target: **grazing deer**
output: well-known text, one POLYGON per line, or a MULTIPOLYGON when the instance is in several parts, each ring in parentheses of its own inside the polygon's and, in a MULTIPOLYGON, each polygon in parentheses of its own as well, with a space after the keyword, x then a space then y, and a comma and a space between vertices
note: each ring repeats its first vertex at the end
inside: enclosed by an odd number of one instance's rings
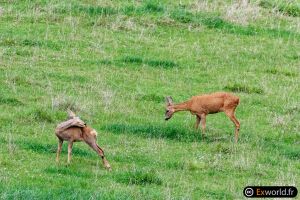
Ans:
POLYGON ((239 97, 229 93, 223 92, 217 92, 215 93, 207 94, 196 96, 194 96, 189 100, 185 102, 177 104, 173 104, 173 101, 171 97, 166 97, 166 103, 167 103, 165 115, 165 120, 169 120, 175 112, 182 111, 190 111, 192 115, 196 115, 196 121, 195 128, 197 129, 201 120, 202 127, 202 133, 204 137, 206 125, 206 115, 220 112, 224 112, 230 119, 235 125, 235 142, 239 141, 238 140, 238 136, 240 127, 239 121, 235 118, 235 110, 239 103, 239 97))
POLYGON ((96 130, 95 130, 88 126, 75 115, 72 111, 68 111, 69 115, 69 120, 63 122, 56 127, 55 133, 58 138, 58 146, 56 158, 56 161, 59 162, 59 156, 61 152, 63 143, 63 141, 69 141, 68 146, 68 164, 71 162, 71 158, 73 142, 82 141, 89 145, 92 149, 96 151, 98 155, 102 158, 103 164, 108 170, 112 170, 108 162, 105 157, 103 150, 100 148, 96 142, 97 133, 96 130))

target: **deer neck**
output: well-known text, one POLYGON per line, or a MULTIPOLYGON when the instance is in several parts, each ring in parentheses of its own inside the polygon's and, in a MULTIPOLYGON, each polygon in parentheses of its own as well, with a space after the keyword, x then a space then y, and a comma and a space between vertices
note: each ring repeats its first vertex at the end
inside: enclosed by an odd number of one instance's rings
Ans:
POLYGON ((173 107, 175 111, 175 112, 182 111, 186 111, 190 110, 190 102, 188 101, 186 102, 185 102, 173 105, 173 107))

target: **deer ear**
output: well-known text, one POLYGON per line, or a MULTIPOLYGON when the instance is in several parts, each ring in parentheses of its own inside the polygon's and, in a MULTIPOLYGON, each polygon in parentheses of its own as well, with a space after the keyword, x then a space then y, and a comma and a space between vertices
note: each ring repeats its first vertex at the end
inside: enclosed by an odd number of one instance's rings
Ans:
POLYGON ((71 119, 75 118, 76 116, 76 114, 72 111, 69 109, 67 110, 68 114, 68 118, 71 119))
POLYGON ((171 96, 167 96, 166 99, 166 103, 168 106, 173 104, 173 100, 171 96))

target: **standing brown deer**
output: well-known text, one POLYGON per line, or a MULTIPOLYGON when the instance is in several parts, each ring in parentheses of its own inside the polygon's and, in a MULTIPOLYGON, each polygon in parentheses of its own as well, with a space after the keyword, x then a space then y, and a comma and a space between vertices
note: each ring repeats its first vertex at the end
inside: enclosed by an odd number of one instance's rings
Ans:
POLYGON ((104 152, 98 145, 96 142, 97 133, 96 130, 95 130, 88 126, 82 121, 77 117, 75 115, 72 111, 68 111, 69 113, 69 120, 66 121, 59 124, 56 128, 55 133, 58 138, 58 146, 56 158, 56 161, 59 162, 59 156, 61 152, 63 143, 63 141, 69 141, 68 146, 68 165, 71 161, 71 158, 73 142, 82 141, 89 145, 92 149, 96 151, 98 155, 102 158, 103 165, 109 170, 111 170, 110 164, 108 162, 105 157, 104 152))
POLYGON ((175 112, 182 111, 190 111, 192 115, 196 115, 196 121, 195 128, 197 129, 201 120, 202 127, 202 133, 204 136, 206 125, 206 115, 220 112, 224 112, 230 119, 235 125, 235 142, 239 141, 238 140, 238 136, 240 127, 239 121, 235 118, 235 110, 239 103, 239 97, 229 93, 223 92, 218 92, 214 93, 196 96, 194 96, 189 100, 185 102, 177 104, 173 104, 173 101, 171 97, 166 97, 166 103, 167 103, 165 115, 165 121, 171 118, 175 112))

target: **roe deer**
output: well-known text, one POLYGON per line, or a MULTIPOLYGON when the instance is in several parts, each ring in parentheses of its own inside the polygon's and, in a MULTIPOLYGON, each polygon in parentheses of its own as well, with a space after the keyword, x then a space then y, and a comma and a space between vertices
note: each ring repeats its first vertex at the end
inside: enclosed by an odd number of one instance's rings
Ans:
POLYGON ((229 93, 223 92, 218 92, 214 93, 196 96, 194 96, 189 100, 185 102, 177 104, 173 104, 173 101, 171 97, 166 97, 166 103, 167 103, 165 115, 165 121, 171 118, 175 112, 182 111, 190 111, 192 115, 196 115, 196 121, 195 128, 197 129, 201 120, 202 127, 202 133, 204 136, 206 125, 206 115, 220 112, 224 112, 230 119, 234 123, 235 127, 235 142, 239 141, 238 140, 238 136, 240 127, 239 121, 235 118, 235 110, 239 103, 239 97, 229 93))
POLYGON ((63 122, 56 127, 55 133, 58 138, 58 146, 56 158, 56 161, 59 162, 59 156, 61 152, 63 143, 63 141, 69 141, 68 146, 68 165, 71 161, 71 157, 73 142, 82 141, 89 145, 92 149, 96 151, 98 155, 102 158, 103 165, 109 170, 111 170, 111 168, 108 162, 105 157, 104 152, 98 145, 96 142, 97 133, 96 130, 95 130, 88 126, 82 121, 77 117, 75 115, 72 111, 69 111, 69 120, 63 122))

